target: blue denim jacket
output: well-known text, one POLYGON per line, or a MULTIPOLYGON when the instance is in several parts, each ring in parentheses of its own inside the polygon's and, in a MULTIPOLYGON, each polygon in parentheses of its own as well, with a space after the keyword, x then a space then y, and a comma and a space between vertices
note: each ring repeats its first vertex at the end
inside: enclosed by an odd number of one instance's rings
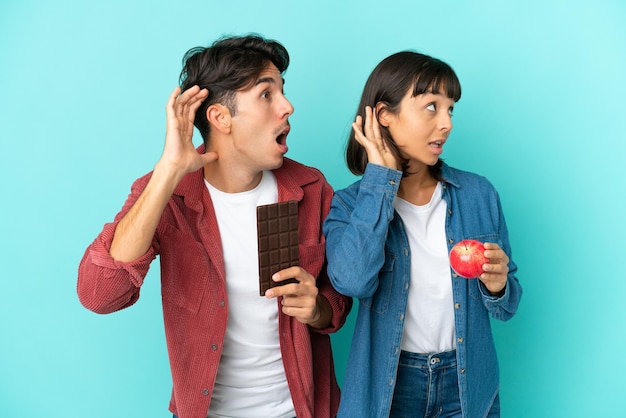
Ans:
MULTIPOLYGON (((410 247, 403 222, 392 206, 401 180, 401 172, 369 163, 362 179, 335 194, 324 227, 327 244, 328 272, 332 283, 339 292, 359 299, 359 306, 338 417, 388 417, 394 390, 401 345, 410 279, 410 247)), ((486 416, 499 390, 499 372, 489 315, 496 319, 509 320, 516 311, 523 291, 516 277, 517 267, 511 259, 505 291, 501 297, 493 297, 478 279, 469 280, 459 277, 451 270, 457 344, 457 368, 463 417, 474 418, 486 416)), ((508 233, 497 192, 484 177, 452 168, 445 164, 442 169, 443 185, 443 198, 447 203, 445 231, 449 249, 464 238, 497 243, 511 257, 508 233)))

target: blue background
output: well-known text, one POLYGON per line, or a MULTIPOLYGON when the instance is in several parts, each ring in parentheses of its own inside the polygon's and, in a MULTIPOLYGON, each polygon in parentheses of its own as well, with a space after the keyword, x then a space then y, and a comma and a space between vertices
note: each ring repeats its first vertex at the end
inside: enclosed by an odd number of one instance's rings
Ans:
MULTIPOLYGON (((291 52, 292 62, 286 76, 286 92, 295 107, 288 156, 320 168, 336 189, 355 181, 342 162, 344 145, 366 76, 383 57, 403 49, 415 49, 443 59, 455 68, 463 85, 463 97, 455 108, 455 128, 443 155, 449 164, 486 175, 499 189, 511 233, 513 250, 525 292, 518 315, 508 323, 493 323, 501 365, 503 417, 626 417, 623 380, 626 320, 623 241, 625 192, 623 168, 626 147, 623 134, 626 54, 626 5, 620 1, 371 1, 163 1, 4 0, 0 6, 0 176, 2 195, 0 225, 0 417, 169 417, 167 409, 171 385, 161 317, 158 265, 152 266, 139 303, 131 309, 102 317, 81 308, 75 293, 76 267, 87 245, 122 206, 133 180, 151 169, 162 151, 165 122, 163 106, 178 80, 182 56, 189 47, 208 44, 223 34, 255 32, 280 40, 291 52)), ((339 377, 342 381, 353 319, 352 315, 348 327, 333 338, 339 377)))

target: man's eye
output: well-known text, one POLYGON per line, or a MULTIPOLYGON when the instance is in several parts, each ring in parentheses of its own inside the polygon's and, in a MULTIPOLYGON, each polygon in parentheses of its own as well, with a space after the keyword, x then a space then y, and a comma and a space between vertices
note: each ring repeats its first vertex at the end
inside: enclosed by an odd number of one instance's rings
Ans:
POLYGON ((267 91, 266 91, 261 94, 261 98, 269 98, 270 93, 267 91))

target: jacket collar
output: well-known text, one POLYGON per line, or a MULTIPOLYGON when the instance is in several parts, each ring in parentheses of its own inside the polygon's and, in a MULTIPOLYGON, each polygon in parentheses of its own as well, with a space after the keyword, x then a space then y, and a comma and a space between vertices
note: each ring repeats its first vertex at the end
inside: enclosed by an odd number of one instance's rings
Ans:
POLYGON ((202 197, 203 193, 206 188, 203 175, 203 169, 201 168, 196 171, 188 174, 180 181, 173 194, 182 197, 185 205, 196 212, 202 212, 202 197))
POLYGON ((441 170, 441 175, 444 181, 454 187, 459 188, 460 186, 457 176, 454 169, 453 169, 448 165, 444 162, 443 162, 441 170))
POLYGON ((313 169, 305 169, 303 165, 288 158, 284 158, 283 163, 281 167, 273 171, 276 177, 278 185, 278 198, 279 202, 293 200, 301 201, 304 196, 303 186, 319 181, 319 177, 313 169))

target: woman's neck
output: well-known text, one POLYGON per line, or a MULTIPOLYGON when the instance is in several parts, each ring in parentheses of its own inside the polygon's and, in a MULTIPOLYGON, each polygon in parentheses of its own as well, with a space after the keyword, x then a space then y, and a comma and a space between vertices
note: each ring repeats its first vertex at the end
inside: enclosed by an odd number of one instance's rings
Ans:
POLYGON ((398 192, 398 197, 399 197, 415 205, 421 206, 427 204, 431 199, 438 182, 430 173, 427 166, 419 171, 402 178, 398 192))

